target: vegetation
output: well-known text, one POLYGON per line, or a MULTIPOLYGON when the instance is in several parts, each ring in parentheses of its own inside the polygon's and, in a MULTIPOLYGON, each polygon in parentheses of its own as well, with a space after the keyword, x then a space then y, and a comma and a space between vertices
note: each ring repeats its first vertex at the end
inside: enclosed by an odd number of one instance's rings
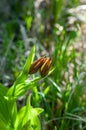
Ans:
POLYGON ((1 15, 0 26, 0 73, 0 129, 3 130, 66 130, 85 130, 86 128, 86 72, 86 44, 85 46, 86 38, 85 39, 86 32, 86 24, 85 22, 86 18, 85 9, 86 11, 86 6, 81 4, 79 0, 42 0, 29 0, 23 1, 16 0, 7 2, 6 0, 3 0, 0 5, 0 17, 1 15), (52 61, 52 67, 51 64, 51 59, 52 61))

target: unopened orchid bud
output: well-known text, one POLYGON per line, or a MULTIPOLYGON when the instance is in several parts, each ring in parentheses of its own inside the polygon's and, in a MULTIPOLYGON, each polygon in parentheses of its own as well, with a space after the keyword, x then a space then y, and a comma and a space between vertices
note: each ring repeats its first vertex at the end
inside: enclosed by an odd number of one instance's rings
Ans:
POLYGON ((52 63, 52 59, 47 57, 43 57, 38 60, 32 63, 30 69, 29 74, 33 74, 37 72, 39 69, 40 71, 40 75, 43 77, 47 75, 50 69, 52 63))
POLYGON ((36 61, 31 64, 29 73, 32 74, 36 73, 41 67, 45 61, 46 59, 47 58, 44 57, 40 58, 40 59, 36 61))
POLYGON ((42 77, 46 76, 48 73, 50 69, 52 63, 52 59, 50 58, 46 58, 45 62, 43 64, 40 69, 40 73, 42 77))

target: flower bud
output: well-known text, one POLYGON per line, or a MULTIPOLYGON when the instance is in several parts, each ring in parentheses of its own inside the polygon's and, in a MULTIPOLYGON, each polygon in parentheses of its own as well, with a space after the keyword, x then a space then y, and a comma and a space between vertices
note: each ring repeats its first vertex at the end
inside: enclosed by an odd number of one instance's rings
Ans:
POLYGON ((31 64, 29 74, 33 74, 37 72, 41 67, 45 61, 46 59, 47 58, 44 57, 40 58, 40 59, 36 61, 31 64))
POLYGON ((43 64, 40 69, 40 73, 42 77, 46 76, 48 73, 50 69, 52 63, 52 59, 50 58, 46 58, 43 64))

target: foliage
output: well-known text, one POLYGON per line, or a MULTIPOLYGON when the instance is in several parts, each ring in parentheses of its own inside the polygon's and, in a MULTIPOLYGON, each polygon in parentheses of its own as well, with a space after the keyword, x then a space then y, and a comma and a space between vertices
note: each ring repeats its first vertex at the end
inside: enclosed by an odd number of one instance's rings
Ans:
POLYGON ((28 74, 30 66, 31 62, 32 63, 34 56, 34 52, 35 48, 33 47, 31 52, 26 62, 22 72, 20 74, 14 83, 13 86, 8 89, 4 86, 5 85, 0 84, 0 91, 1 89, 0 94, 0 129, 7 130, 32 130, 36 129, 34 130, 39 130, 41 129, 40 122, 38 117, 39 113, 40 113, 44 110, 40 108, 33 108, 30 103, 30 98, 31 96, 28 97, 26 105, 24 106, 19 110, 17 110, 17 106, 16 101, 20 96, 24 95, 26 91, 33 87, 34 87, 34 83, 36 82, 32 81, 28 81, 26 82, 27 77, 28 79, 28 74))

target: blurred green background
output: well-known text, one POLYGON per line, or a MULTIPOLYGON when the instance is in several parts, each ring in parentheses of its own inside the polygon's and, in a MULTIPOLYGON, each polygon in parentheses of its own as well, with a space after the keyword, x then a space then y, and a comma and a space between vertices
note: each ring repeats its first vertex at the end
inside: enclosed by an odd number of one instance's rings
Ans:
MULTIPOLYGON (((26 58, 29 54, 32 47, 34 45, 36 46, 36 50, 35 59, 37 59, 43 56, 47 56, 52 57, 53 61, 52 69, 55 66, 55 70, 50 76, 39 82, 37 86, 33 89, 32 94, 32 105, 35 107, 42 107, 44 110, 40 117, 41 125, 43 130, 86 130, 86 1, 84 0, 25 0, 13 0, 15 1, 9 0, 0 1, 0 82, 9 87, 11 86, 21 70, 26 60, 26 58)), ((23 97, 18 103, 20 108, 24 103, 25 98, 23 97)))

